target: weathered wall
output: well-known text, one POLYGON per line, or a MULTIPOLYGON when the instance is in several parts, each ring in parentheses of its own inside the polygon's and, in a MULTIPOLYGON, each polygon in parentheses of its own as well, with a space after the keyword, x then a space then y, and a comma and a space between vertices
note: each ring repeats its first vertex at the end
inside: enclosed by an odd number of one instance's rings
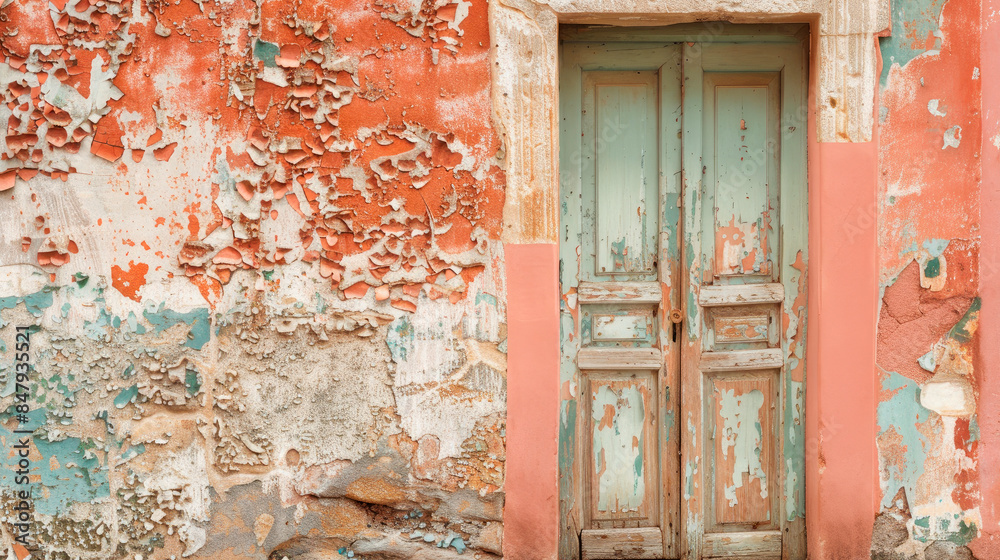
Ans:
MULTIPOLYGON (((544 75, 520 75, 491 92, 491 67, 512 56, 533 60, 554 56, 542 44, 491 53, 485 0, 305 0, 10 0, 0 3, 0 115, 8 122, 0 147, 0 438, 3 454, 0 547, 9 547, 14 429, 14 328, 33 324, 32 441, 35 535, 46 558, 309 558, 310 554, 384 558, 495 557, 501 553, 506 447, 506 272, 512 265, 500 241, 503 217, 544 213, 545 206, 530 196, 504 198, 506 153, 491 125, 494 106, 507 116, 533 110, 528 100, 550 86, 544 75)), ((985 287, 996 284, 997 262, 979 262, 983 226, 996 220, 980 212, 983 159, 997 169, 1000 136, 984 135, 982 24, 978 0, 898 0, 892 4, 892 35, 879 40, 883 61, 876 106, 880 173, 877 207, 859 207, 843 226, 844 237, 877 226, 882 297, 878 328, 876 438, 882 494, 874 524, 873 558, 991 557, 984 542, 999 497, 982 494, 979 482, 989 475, 979 434, 985 399, 978 313, 985 287)), ((534 405, 541 377, 521 391, 520 418, 548 417, 534 405)), ((507 231, 511 242, 543 241, 549 229, 507 231)), ((547 158, 527 152, 509 155, 550 170, 547 158)), ((543 185, 536 176, 523 175, 520 184, 543 185)), ((529 468, 519 475, 526 488, 534 481, 529 468)), ((995 108, 988 129, 1000 132, 995 108)))
POLYGON ((872 558, 971 558, 968 546, 983 532, 982 499, 979 487, 981 471, 994 468, 979 461, 979 391, 985 374, 980 366, 979 337, 980 285, 999 280, 990 276, 996 271, 980 265, 981 227, 992 221, 980 212, 982 165, 981 105, 982 73, 997 70, 983 67, 980 54, 980 2, 973 0, 907 0, 892 3, 892 36, 880 40, 883 67, 880 81, 879 128, 880 169, 877 216, 882 296, 878 327, 877 376, 880 387, 877 408, 877 439, 882 497, 874 527, 872 558))
MULTIPOLYGON (((506 327, 501 219, 504 202, 503 154, 491 124, 486 0, 371 1, 189 0, 15 0, 0 7, 0 90, 6 133, 0 140, 0 434, 5 460, 0 479, 5 497, 12 489, 14 411, 13 340, 16 326, 35 325, 31 348, 34 369, 31 419, 35 537, 45 558, 301 558, 345 556, 389 558, 493 557, 500 554, 505 453, 506 327)), ((10 544, 9 506, 6 520, 1 549, 10 544)))

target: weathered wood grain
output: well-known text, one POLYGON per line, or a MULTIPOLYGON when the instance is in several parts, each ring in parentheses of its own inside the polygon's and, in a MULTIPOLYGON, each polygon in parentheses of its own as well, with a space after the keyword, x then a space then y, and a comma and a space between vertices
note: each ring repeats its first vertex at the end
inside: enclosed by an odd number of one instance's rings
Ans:
POLYGON ((662 533, 659 527, 647 527, 644 528, 585 530, 581 532, 581 543, 582 559, 587 560, 634 559, 656 559, 662 557, 662 533))
POLYGON ((589 414, 588 433, 585 443, 588 447, 585 492, 589 506, 588 515, 593 527, 603 529, 646 526, 655 524, 660 496, 657 484, 657 398, 654 372, 635 372, 627 376, 616 373, 597 372, 587 375, 588 410, 589 414))
POLYGON ((658 304, 662 298, 662 291, 659 282, 581 282, 578 288, 578 302, 583 303, 615 303, 658 304))
POLYGON ((699 293, 699 303, 705 307, 731 305, 750 304, 781 303, 784 299, 784 287, 778 283, 764 283, 759 284, 722 285, 712 286, 702 286, 699 293))
POLYGON ((710 431, 714 434, 713 469, 714 518, 717 524, 736 523, 755 523, 758 528, 765 529, 777 520, 777 512, 773 507, 776 488, 775 452, 777 448, 775 422, 776 393, 772 374, 764 371, 764 375, 750 377, 739 374, 714 376, 712 380, 713 417, 710 431))
POLYGON ((725 558, 767 560, 780 560, 781 556, 782 537, 780 531, 756 531, 749 532, 713 533, 705 535, 702 550, 702 558, 725 558))
POLYGON ((751 370, 762 369, 781 368, 783 364, 783 358, 781 349, 768 349, 756 350, 743 350, 727 352, 706 352, 702 353, 700 365, 701 370, 706 372, 751 370))
POLYGON ((578 355, 578 362, 580 370, 632 370, 636 369, 657 370, 661 367, 663 361, 661 351, 657 348, 582 348, 578 355))

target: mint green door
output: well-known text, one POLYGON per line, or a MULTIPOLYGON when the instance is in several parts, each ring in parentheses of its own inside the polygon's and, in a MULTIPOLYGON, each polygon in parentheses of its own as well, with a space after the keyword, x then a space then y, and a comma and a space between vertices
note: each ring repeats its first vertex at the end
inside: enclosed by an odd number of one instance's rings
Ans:
POLYGON ((701 26, 631 29, 566 28, 561 49, 560 100, 562 398, 560 444, 562 534, 559 558, 805 558, 803 440, 806 231, 805 132, 805 59, 800 27, 754 28, 716 24, 714 36, 701 26))

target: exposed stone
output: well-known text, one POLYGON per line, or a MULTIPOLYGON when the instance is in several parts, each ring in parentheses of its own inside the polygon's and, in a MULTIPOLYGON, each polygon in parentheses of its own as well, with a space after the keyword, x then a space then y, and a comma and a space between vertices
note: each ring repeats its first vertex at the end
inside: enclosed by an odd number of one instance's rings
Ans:
POLYGON ((268 554, 268 560, 282 560, 286 558, 290 560, 330 560, 344 557, 337 551, 350 545, 350 541, 336 538, 296 537, 281 544, 268 554))
POLYGON ((936 541, 927 547, 924 551, 924 560, 977 560, 972 552, 968 547, 962 546, 946 541, 936 541))
POLYGON ((871 560, 908 560, 904 554, 896 551, 897 547, 904 543, 909 538, 905 520, 892 513, 883 513, 876 516, 873 530, 871 550, 871 560))
POLYGON ((492 522, 487 524, 485 528, 480 532, 479 537, 472 542, 472 546, 497 555, 502 555, 502 541, 503 527, 501 523, 492 522))

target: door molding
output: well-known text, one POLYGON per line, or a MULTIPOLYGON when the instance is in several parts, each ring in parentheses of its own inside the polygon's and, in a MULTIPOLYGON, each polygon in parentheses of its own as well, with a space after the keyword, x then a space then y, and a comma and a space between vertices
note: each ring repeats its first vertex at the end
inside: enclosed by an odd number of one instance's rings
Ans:
MULTIPOLYGON (((867 549, 878 486, 874 442, 874 348, 878 298, 874 228, 844 236, 843 223, 874 207, 877 157, 875 144, 870 143, 875 87, 875 35, 889 19, 883 2, 833 2, 749 3, 740 8, 756 14, 734 14, 698 1, 682 6, 666 6, 653 0, 627 4, 594 0, 562 1, 490 0, 492 92, 495 125, 505 147, 507 182, 503 235, 508 279, 508 324, 511 331, 508 360, 508 412, 504 556, 521 559, 557 558, 558 526, 559 337, 558 332, 558 225, 559 221, 557 40, 560 22, 635 25, 671 24, 705 18, 705 13, 735 21, 809 21, 812 30, 810 108, 808 132, 810 209, 810 293, 818 294, 809 301, 809 371, 806 409, 818 412, 806 416, 807 531, 811 558, 862 556, 867 549), (530 280, 518 278, 528 266, 536 276, 530 280), (855 497, 849 504, 835 498, 849 494, 855 497), (873 406, 857 408, 857 402, 868 402, 873 406), (514 344, 516 338, 531 341, 514 344)), ((716 24, 704 24, 706 34, 716 24)))

